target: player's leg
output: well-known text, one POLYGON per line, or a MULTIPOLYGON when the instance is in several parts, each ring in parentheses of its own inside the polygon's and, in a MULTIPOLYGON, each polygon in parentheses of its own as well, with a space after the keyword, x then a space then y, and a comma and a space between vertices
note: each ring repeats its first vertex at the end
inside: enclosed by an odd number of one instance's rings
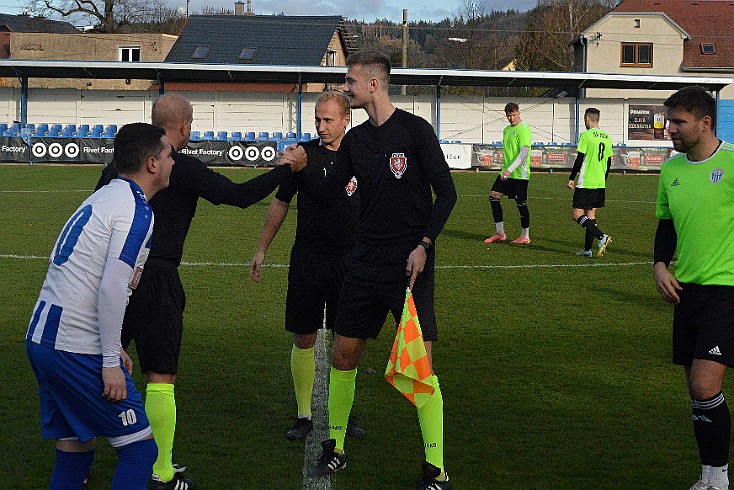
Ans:
MULTIPOLYGON (((348 274, 341 289, 335 324, 334 340, 332 348, 332 365, 330 371, 329 396, 328 405, 330 438, 322 443, 322 452, 316 464, 309 472, 311 477, 328 475, 345 467, 344 440, 349 417, 354 399, 357 369, 367 338, 376 338, 387 314, 387 306, 381 303, 379 295, 384 285, 373 280, 379 278, 373 269, 365 277, 348 274)), ((363 272, 370 269, 368 263, 353 268, 353 272, 363 272)), ((401 277, 404 281, 404 265, 400 270, 401 277)))
POLYGON ((94 457, 95 439, 83 442, 82 443, 76 437, 68 439, 61 439, 56 441, 56 455, 54 467, 49 486, 49 490, 72 489, 81 488, 90 471, 94 457))
MULTIPOLYGON (((79 399, 76 393, 71 393, 72 389, 81 388, 77 383, 77 370, 67 371, 67 363, 57 363, 58 352, 47 346, 27 341, 26 346, 28 357, 39 385, 39 394, 42 434, 44 439, 56 440, 56 449, 55 462, 49 485, 50 489, 80 488, 89 473, 94 457, 95 440, 92 431, 83 426, 80 431, 85 437, 85 442, 80 442, 78 432, 74 429, 79 427, 75 411, 85 413, 85 406, 75 410, 75 404, 79 399), (71 399, 72 403, 67 402, 67 396, 71 399)), ((93 375, 85 377, 90 380, 93 375)), ((61 355, 62 359, 67 356, 61 355)))
MULTIPOLYGON (((575 254, 588 257, 594 256, 591 250, 593 243, 594 236, 589 230, 582 226, 584 230, 584 246, 582 250, 575 254)), ((575 207, 580 204, 577 201, 577 192, 579 189, 574 190, 574 203, 571 212, 571 217, 573 221, 578 223, 580 218, 586 214, 585 210, 581 208, 575 207)))
POLYGON ((444 464, 443 411, 443 400, 438 378, 433 369, 432 351, 433 343, 437 338, 437 324, 434 307, 434 297, 435 285, 434 268, 435 252, 431 252, 427 260, 423 273, 417 277, 413 290, 413 294, 429 361, 433 374, 430 379, 434 392, 422 406, 418 407, 417 411, 424 445, 425 461, 422 466, 422 471, 415 488, 432 488, 437 489, 450 488, 444 464))
POLYGON ((728 465, 731 431, 731 415, 722 391, 723 379, 728 365, 734 364, 734 286, 704 286, 693 284, 681 284, 680 303, 675 305, 673 332, 673 362, 684 366, 689 394, 691 398, 692 418, 702 469, 701 483, 710 488, 723 489, 728 488, 728 465))
POLYGON ((728 488, 728 463, 731 432, 731 415, 722 391, 723 380, 726 369, 725 365, 710 360, 695 359, 692 366, 686 369, 686 375, 691 402, 693 425, 702 467, 702 478, 709 488, 728 488))
POLYGON ((494 234, 489 238, 485 239, 485 243, 492 243, 506 240, 506 236, 504 228, 503 216, 503 212, 500 200, 505 193, 504 182, 498 174, 491 191, 489 195, 489 201, 496 230, 494 234))
POLYGON ((183 478, 172 463, 172 453, 174 442, 177 412, 175 396, 175 385, 183 331, 183 313, 185 305, 185 294, 176 268, 172 264, 149 260, 146 264, 146 270, 127 307, 123 330, 132 328, 141 371, 146 375, 147 382, 145 407, 158 449, 158 456, 154 465, 150 484, 154 488, 163 489, 180 482, 193 489, 193 482, 183 478))
POLYGON ((520 245, 527 245, 531 243, 529 230, 530 224, 530 214, 527 201, 527 193, 529 181, 524 179, 508 179, 509 184, 513 189, 512 197, 514 198, 520 216, 521 230, 522 228, 521 235, 510 243, 520 245))
POLYGON ((322 270, 326 267, 323 255, 312 253, 298 246, 294 246, 291 253, 286 300, 285 329, 293 334, 293 341, 291 349, 290 366, 297 406, 297 417, 293 426, 285 435, 288 440, 300 440, 306 438, 313 428, 311 403, 315 374, 315 364, 314 347, 317 336, 317 331, 323 324, 325 299, 322 270))
MULTIPOLYGON (((142 402, 142 396, 135 386, 129 374, 125 372, 127 384, 127 395, 126 399, 116 403, 111 403, 107 418, 113 421, 113 426, 103 433, 117 453, 118 461, 110 488, 112 490, 145 490, 151 477, 153 465, 158 455, 158 449, 142 402)), ((178 490, 190 490, 194 486, 178 485, 178 490)))

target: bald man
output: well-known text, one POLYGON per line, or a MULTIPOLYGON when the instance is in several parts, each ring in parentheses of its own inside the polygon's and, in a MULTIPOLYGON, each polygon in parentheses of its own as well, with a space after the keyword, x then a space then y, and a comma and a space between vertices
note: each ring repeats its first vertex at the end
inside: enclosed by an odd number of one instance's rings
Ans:
MULTIPOLYGON (((172 452, 176 421, 176 408, 174 392, 182 340, 185 294, 177 269, 181 261, 185 239, 196 211, 199 198, 203 198, 215 205, 224 204, 245 208, 267 197, 293 172, 299 171, 304 166, 297 164, 280 164, 270 171, 246 182, 238 184, 208 168, 200 160, 178 152, 188 144, 193 116, 193 107, 185 97, 175 93, 164 94, 154 103, 151 116, 153 124, 164 128, 173 148, 174 169, 171 173, 169 188, 157 194, 150 202, 156 217, 152 245, 143 277, 126 310, 122 333, 122 343, 126 348, 134 339, 141 369, 147 378, 146 410, 159 450, 150 483, 151 488, 159 490, 190 490, 194 488, 194 481, 183 477, 183 468, 172 464, 172 452)), ((117 175, 115 164, 110 164, 103 172, 97 187, 104 185, 117 175)))

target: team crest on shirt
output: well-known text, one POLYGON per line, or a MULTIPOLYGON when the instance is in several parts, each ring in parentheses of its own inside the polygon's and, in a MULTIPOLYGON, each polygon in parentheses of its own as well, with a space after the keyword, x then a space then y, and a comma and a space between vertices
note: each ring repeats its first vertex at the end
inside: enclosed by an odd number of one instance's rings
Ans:
POLYGON ((129 284, 129 288, 134 290, 135 289, 136 289, 138 285, 143 272, 143 268, 141 267, 137 267, 134 272, 130 282, 129 284))
POLYGON ((347 195, 350 197, 356 192, 357 188, 357 181, 356 177, 353 176, 350 180, 345 187, 347 195))
POLYGON ((712 183, 717 184, 723 179, 724 171, 722 168, 718 168, 713 169, 710 174, 710 180, 712 183))
POLYGON ((404 173, 407 168, 407 159, 404 153, 393 153, 390 159, 390 169, 396 178, 399 179, 403 176, 404 173))

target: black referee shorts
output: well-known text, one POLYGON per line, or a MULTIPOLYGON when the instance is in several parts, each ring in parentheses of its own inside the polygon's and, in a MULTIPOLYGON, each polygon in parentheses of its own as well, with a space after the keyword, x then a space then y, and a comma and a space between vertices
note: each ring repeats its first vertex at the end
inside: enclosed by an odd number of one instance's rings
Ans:
MULTIPOLYGON (((405 254, 403 261, 394 261, 387 265, 381 264, 374 258, 381 252, 373 250, 360 257, 358 252, 348 263, 347 271, 341 291, 337 311, 335 332, 342 336, 365 339, 377 337, 386 319, 388 312, 392 312, 396 325, 400 321, 405 299, 406 289, 409 284, 409 277, 405 275, 405 265, 409 252, 405 254)), ((424 340, 429 341, 437 341, 437 323, 434 308, 434 300, 435 278, 434 273, 435 249, 431 249, 428 253, 424 270, 415 280, 413 295, 424 340)))
POLYGON ((291 252, 286 303, 285 327, 287 331, 302 335, 313 333, 322 327, 324 319, 324 311, 326 307, 326 327, 332 330, 335 322, 337 303, 345 272, 345 254, 334 255, 312 252, 301 246, 294 246, 291 252))
POLYGON ((500 175, 498 175, 492 187, 491 191, 501 193, 507 196, 508 198, 521 201, 527 201, 529 180, 523 179, 517 179, 509 178, 505 180, 502 180, 500 175))
POLYGON ((176 266, 163 260, 149 260, 146 264, 140 282, 130 298, 125 315, 122 330, 122 345, 126 348, 134 340, 142 373, 176 374, 181 347, 183 327, 183 313, 185 305, 185 293, 176 266))
POLYGON ((694 359, 703 359, 717 362, 729 366, 734 366, 734 286, 701 285, 688 283, 681 283, 683 290, 679 291, 680 303, 674 306, 673 337, 673 363, 690 367, 694 359))
POLYGON ((602 208, 605 206, 605 189, 603 188, 595 189, 575 188, 573 198, 572 208, 577 209, 581 209, 586 210, 602 208))

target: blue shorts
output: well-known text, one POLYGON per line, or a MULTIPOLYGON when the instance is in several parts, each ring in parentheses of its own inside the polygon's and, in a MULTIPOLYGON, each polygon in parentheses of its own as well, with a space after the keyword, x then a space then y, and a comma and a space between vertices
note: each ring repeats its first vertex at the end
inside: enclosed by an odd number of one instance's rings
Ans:
POLYGON ((107 437, 113 447, 120 447, 146 438, 152 433, 144 408, 141 395, 135 386, 128 372, 123 368, 127 384, 127 398, 119 402, 111 402, 102 396, 104 389, 102 378, 102 356, 70 353, 27 341, 27 354, 39 384, 40 408, 43 438, 48 439, 60 439, 77 438, 83 442, 98 436, 107 437))

